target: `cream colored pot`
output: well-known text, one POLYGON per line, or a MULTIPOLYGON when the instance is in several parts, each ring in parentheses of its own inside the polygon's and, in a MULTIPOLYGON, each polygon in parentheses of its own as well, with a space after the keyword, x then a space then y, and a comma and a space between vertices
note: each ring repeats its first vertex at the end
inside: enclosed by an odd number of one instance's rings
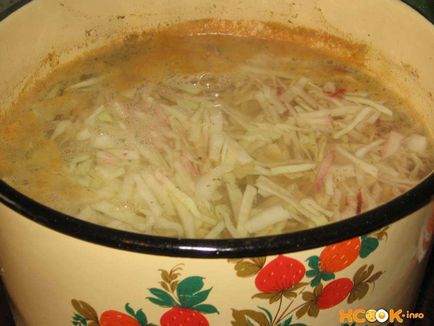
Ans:
MULTIPOLYGON (((287 235, 259 239, 222 241, 179 240, 150 237, 113 230, 89 224, 47 209, 18 193, 4 183, 0 184, 0 255, 1 277, 6 286, 18 325, 34 326, 91 325, 111 326, 178 325, 200 325, 333 325, 359 323, 396 318, 406 324, 419 289, 433 232, 432 201, 434 178, 433 174, 412 191, 377 209, 354 218, 323 227, 287 235)), ((130 32, 195 19, 216 18, 271 21, 293 26, 305 26, 363 43, 369 47, 366 63, 383 81, 408 97, 419 109, 417 113, 434 128, 434 28, 429 22, 400 1, 386 0, 349 1, 345 0, 213 0, 148 1, 138 0, 34 0, 0 22, 0 108, 4 110, 35 73, 42 75, 58 64, 66 61, 84 50, 97 47, 130 32)))

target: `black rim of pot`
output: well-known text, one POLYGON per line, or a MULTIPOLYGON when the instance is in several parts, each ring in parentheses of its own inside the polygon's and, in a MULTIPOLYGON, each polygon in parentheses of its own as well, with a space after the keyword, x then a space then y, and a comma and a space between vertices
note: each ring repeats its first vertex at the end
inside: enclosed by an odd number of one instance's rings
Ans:
MULTIPOLYGON (((0 180, 0 201, 13 210, 35 222, 66 235, 97 244, 118 249, 149 254, 169 256, 199 258, 227 258, 260 256, 294 252, 315 248, 372 232, 399 220, 415 212, 419 209, 430 203, 434 194, 434 172, 414 188, 389 202, 374 209, 348 219, 323 226, 287 234, 251 238, 212 240, 190 239, 179 239, 146 235, 113 229, 80 220, 47 207, 31 199, 0 180)), ((0 14, 1 20, 32 0, 21 0, 0 14)), ((0 218, 9 218, 7 215, 0 218)))

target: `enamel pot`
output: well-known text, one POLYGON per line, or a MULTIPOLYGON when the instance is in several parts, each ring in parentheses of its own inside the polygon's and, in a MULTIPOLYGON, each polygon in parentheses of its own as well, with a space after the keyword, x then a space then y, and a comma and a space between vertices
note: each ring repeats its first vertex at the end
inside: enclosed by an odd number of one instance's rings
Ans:
MULTIPOLYGON (((259 238, 228 240, 183 240, 140 235, 97 226, 54 211, 22 195, 5 183, 0 182, 0 258, 1 276, 18 326, 99 325, 103 326, 188 325, 336 325, 385 319, 408 322, 407 311, 412 311, 424 272, 434 227, 433 206, 434 175, 432 174, 409 192, 378 208, 340 222, 290 234, 259 238)), ((35 74, 42 75, 80 53, 130 33, 191 20, 208 18, 276 22, 292 27, 301 26, 328 33, 365 46, 364 65, 392 89, 405 95, 417 110, 413 113, 430 126, 431 138, 434 132, 434 26, 405 3, 394 0, 349 1, 345 0, 177 0, 155 0, 151 2, 140 0, 36 0, 24 2, 0 22, 0 108, 4 111, 35 74)))

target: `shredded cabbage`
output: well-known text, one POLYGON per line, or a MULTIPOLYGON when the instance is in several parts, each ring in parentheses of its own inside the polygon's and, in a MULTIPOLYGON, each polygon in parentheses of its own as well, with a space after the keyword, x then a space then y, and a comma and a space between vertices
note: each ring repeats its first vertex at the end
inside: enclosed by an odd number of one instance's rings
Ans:
MULTIPOLYGON (((412 131, 395 131, 382 121, 390 121, 397 116, 386 104, 373 101, 366 92, 346 92, 330 80, 321 85, 307 78, 258 64, 253 61, 241 66, 234 74, 174 74, 156 86, 145 84, 126 91, 122 98, 110 99, 80 119, 53 121, 51 140, 80 148, 68 159, 69 171, 84 188, 97 194, 96 199, 80 211, 79 217, 112 227, 139 232, 191 238, 239 238, 322 225, 358 213, 356 209, 370 209, 388 199, 387 194, 393 194, 414 185, 427 168, 425 161, 428 149, 426 137, 412 131), (363 203, 357 203, 357 196, 363 199, 363 203), (212 84, 219 86, 213 91, 212 84)), ((90 90, 107 77, 93 77, 68 86, 68 92, 90 90)))

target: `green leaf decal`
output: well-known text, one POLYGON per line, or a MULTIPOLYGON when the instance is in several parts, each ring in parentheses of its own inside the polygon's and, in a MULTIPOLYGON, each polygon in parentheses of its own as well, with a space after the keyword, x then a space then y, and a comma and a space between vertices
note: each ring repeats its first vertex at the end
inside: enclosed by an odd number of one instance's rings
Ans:
POLYGON ((321 273, 321 276, 324 281, 329 281, 335 279, 335 274, 333 273, 321 273))
POLYGON ((154 303, 163 307, 172 307, 177 305, 177 303, 173 298, 171 295, 164 291, 157 288, 153 288, 149 289, 149 291, 158 298, 148 297, 147 298, 147 299, 154 303))
POLYGON ((306 272, 306 276, 309 277, 316 277, 314 276, 318 275, 318 270, 317 270, 311 269, 313 270, 309 270, 306 272))
POLYGON ((196 276, 192 276, 186 278, 179 283, 176 290, 177 292, 178 298, 179 296, 188 295, 192 295, 197 292, 201 290, 204 286, 203 277, 196 276))
POLYGON ((364 236, 361 237, 362 242, 361 245, 360 256, 361 258, 365 258, 369 256, 372 252, 376 250, 376 249, 379 245, 379 241, 375 238, 364 235, 364 236))
POLYGON ((179 298, 181 302, 181 305, 186 308, 194 307, 194 306, 203 302, 206 300, 212 288, 210 288, 210 289, 202 291, 199 292, 191 296, 187 295, 184 296, 179 298))
POLYGON ((258 306, 259 309, 263 311, 266 315, 271 326, 273 319, 271 312, 266 309, 267 308, 260 307, 258 306))
POLYGON ((308 261, 308 266, 315 270, 319 270, 319 257, 317 256, 312 256, 306 259, 308 260, 305 261, 308 261))
POLYGON ((333 273, 321 272, 319 264, 321 259, 317 256, 311 256, 305 261, 308 261, 308 266, 312 268, 311 269, 307 271, 305 275, 310 278, 313 278, 309 284, 313 287, 319 286, 317 285, 323 280, 326 282, 335 279, 335 274, 333 273))
POLYGON ((141 309, 139 310, 138 310, 135 317, 136 317, 136 318, 139 322, 141 326, 147 326, 148 324, 147 318, 142 309, 141 309))
POLYGON ((284 321, 282 325, 283 326, 290 326, 292 321, 292 316, 288 316, 290 317, 284 321))
POLYGON ((291 321, 292 317, 291 319, 288 319, 284 321, 285 322, 279 324, 278 326, 305 326, 307 325, 299 323, 293 324, 291 323, 292 319, 291 321))
POLYGON ((79 314, 75 313, 73 316, 72 325, 75 326, 87 326, 87 319, 79 314))
POLYGON ((219 314, 219 311, 212 305, 206 304, 202 304, 194 307, 195 308, 193 309, 206 314, 215 313, 219 314))
POLYGON ((130 315, 133 317, 136 317, 135 312, 132 308, 131 308, 129 303, 128 302, 125 306, 125 311, 130 315))
POLYGON ((311 286, 315 288, 316 287, 321 283, 321 278, 322 280, 321 274, 320 274, 316 276, 310 283, 311 286))
POLYGON ((316 287, 323 279, 325 282, 335 279, 335 275, 334 273, 330 273, 322 272, 318 270, 310 270, 306 272, 306 276, 309 277, 313 278, 310 284, 312 287, 316 287))
POLYGON ((151 302, 162 307, 172 307, 174 306, 170 305, 166 302, 162 300, 152 297, 148 297, 145 299, 147 299, 151 302))

